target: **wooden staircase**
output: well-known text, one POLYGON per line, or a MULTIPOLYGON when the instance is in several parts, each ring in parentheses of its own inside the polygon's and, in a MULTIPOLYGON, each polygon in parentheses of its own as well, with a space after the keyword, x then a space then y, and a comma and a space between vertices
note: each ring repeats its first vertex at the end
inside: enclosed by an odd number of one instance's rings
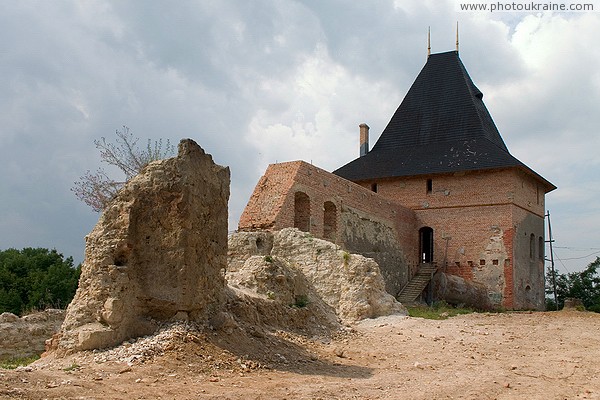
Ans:
POLYGON ((422 263, 419 267, 418 271, 397 296, 397 300, 402 303, 413 303, 423 291, 439 267, 434 263, 422 263))

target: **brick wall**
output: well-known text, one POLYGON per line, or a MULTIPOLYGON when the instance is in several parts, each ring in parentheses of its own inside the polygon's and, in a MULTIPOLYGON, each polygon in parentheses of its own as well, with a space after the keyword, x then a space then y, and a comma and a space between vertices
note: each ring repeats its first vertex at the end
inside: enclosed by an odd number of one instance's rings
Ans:
POLYGON ((310 232, 318 237, 324 237, 325 203, 339 211, 337 213, 335 235, 339 238, 341 228, 339 215, 344 206, 359 210, 372 218, 381 220, 396 227, 401 242, 412 240, 415 218, 411 210, 390 199, 373 192, 345 179, 302 161, 294 161, 269 165, 265 173, 260 179, 242 215, 238 226, 239 230, 267 229, 276 230, 294 225, 296 210, 296 193, 305 193, 310 200, 310 232))
POLYGON ((414 210, 439 208, 462 207, 485 205, 513 204, 539 216, 544 216, 544 201, 545 187, 535 177, 516 168, 512 169, 471 171, 448 174, 426 175, 356 182, 365 188, 370 189, 376 182, 378 194, 384 197, 393 199, 404 206, 414 210), (430 191, 428 191, 428 181, 430 181, 430 191))

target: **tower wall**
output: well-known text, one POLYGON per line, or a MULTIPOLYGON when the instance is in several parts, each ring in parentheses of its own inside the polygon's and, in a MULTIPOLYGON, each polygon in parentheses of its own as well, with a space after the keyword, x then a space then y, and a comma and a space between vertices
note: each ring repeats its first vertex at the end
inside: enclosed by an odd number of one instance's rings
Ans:
POLYGON ((516 169, 476 171, 448 174, 428 175, 360 182, 364 188, 372 187, 376 182, 379 195, 392 199, 413 209, 417 216, 417 229, 428 227, 433 229, 433 260, 448 273, 460 276, 466 279, 482 283, 488 287, 490 300, 493 304, 510 309, 544 309, 544 273, 543 269, 544 227, 544 187, 534 177, 516 169))

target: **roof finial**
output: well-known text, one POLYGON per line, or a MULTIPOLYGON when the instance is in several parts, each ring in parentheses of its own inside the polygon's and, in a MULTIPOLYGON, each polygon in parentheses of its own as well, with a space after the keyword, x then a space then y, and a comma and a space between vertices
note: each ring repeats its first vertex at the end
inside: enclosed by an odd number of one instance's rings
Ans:
POLYGON ((428 45, 427 57, 428 59, 431 54, 431 50, 430 35, 430 25, 428 28, 428 37, 427 35, 428 45))
POLYGON ((456 51, 458 54, 459 50, 459 37, 458 20, 456 23, 456 51))

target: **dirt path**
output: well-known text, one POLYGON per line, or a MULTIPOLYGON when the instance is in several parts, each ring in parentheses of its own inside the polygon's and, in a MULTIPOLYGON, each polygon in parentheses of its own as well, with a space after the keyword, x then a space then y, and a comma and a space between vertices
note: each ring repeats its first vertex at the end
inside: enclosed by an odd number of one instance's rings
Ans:
POLYGON ((15 371, 0 370, 0 398, 55 399, 318 399, 600 399, 600 314, 573 311, 552 313, 471 314, 438 321, 393 316, 364 321, 336 339, 309 340, 286 334, 256 340, 236 337, 218 338, 209 343, 198 337, 187 337, 163 354, 144 361, 131 356, 128 360, 98 362, 99 353, 54 361, 42 360, 36 364, 49 364, 15 371))

